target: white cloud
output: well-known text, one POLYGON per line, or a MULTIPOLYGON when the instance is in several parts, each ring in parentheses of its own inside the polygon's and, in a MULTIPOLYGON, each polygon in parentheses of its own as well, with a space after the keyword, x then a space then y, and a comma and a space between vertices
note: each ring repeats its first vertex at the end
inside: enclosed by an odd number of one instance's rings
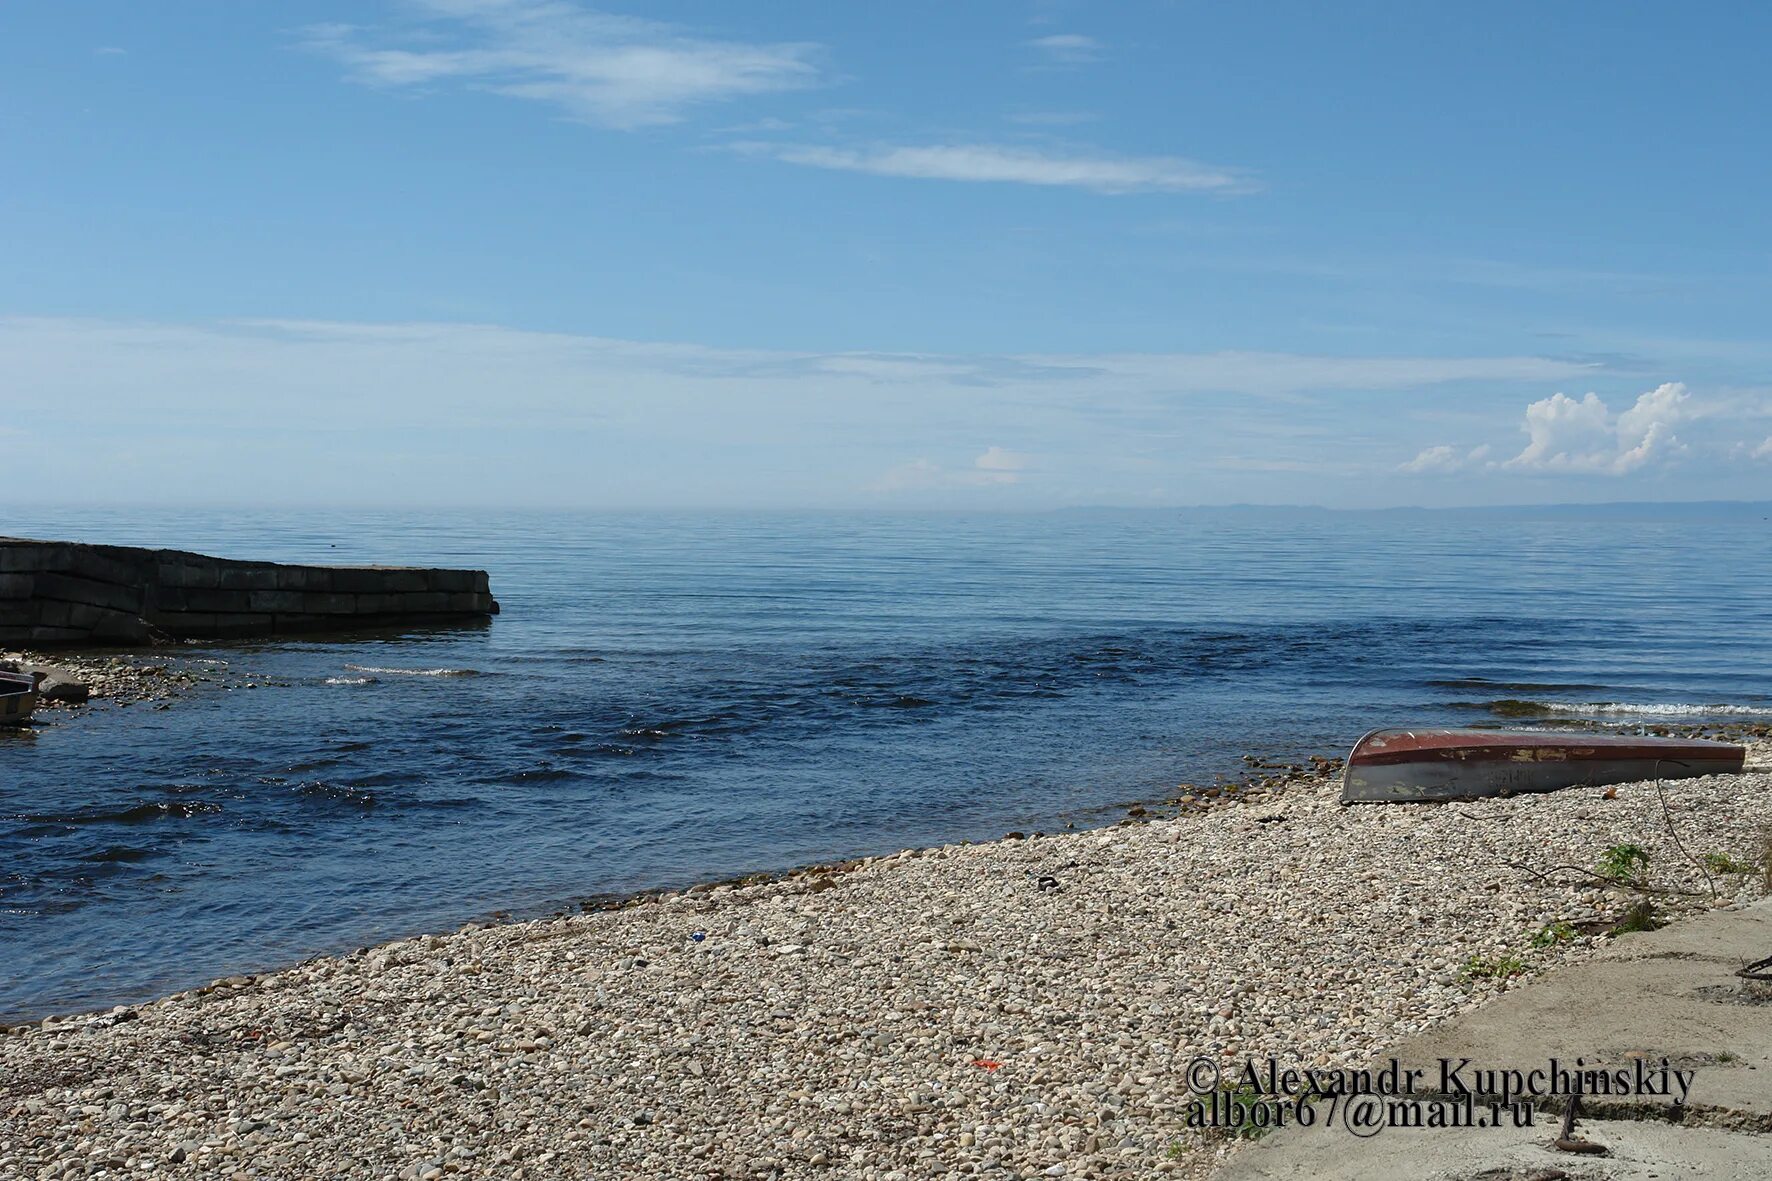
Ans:
POLYGON ((1030 464, 1027 456, 1008 450, 993 444, 975 459, 974 466, 982 470, 1012 472, 1023 470, 1030 464))
POLYGON ((406 46, 388 44, 386 35, 347 25, 319 25, 306 29, 308 46, 344 64, 355 78, 368 84, 396 88, 455 81, 500 94, 549 103, 588 123, 623 129, 680 121, 694 105, 810 86, 818 82, 817 47, 806 43, 761 43, 703 38, 662 22, 595 12, 555 0, 415 0, 419 12, 430 20, 406 46))
POLYGON ((969 468, 950 468, 926 458, 919 458, 893 467, 868 486, 868 491, 878 494, 924 493, 961 489, 1004 488, 1020 484, 1030 461, 1028 456, 992 444, 974 458, 969 468))
POLYGON ((1447 473, 1459 471, 1478 466, 1484 461, 1491 451, 1490 445, 1482 444, 1462 453, 1452 445, 1439 445, 1425 448, 1412 459, 1400 465, 1398 470, 1412 474, 1447 473))
POLYGON ((1423 449, 1415 458, 1400 465, 1400 470, 1413 473, 1439 472, 1455 470, 1460 466, 1460 460, 1454 448, 1449 445, 1437 445, 1423 449))
POLYGON ((972 468, 949 468, 925 458, 918 458, 890 469, 867 487, 867 491, 878 494, 924 493, 972 489, 1003 488, 1019 484, 1022 478, 1019 470, 988 466, 984 461, 992 452, 1001 450, 994 447, 974 461, 972 468))
POLYGON ((1560 392, 1527 407, 1523 429, 1530 440, 1519 454, 1501 465, 1506 468, 1529 471, 1623 475, 1682 452, 1683 446, 1672 432, 1675 424, 1691 416, 1690 395, 1683 383, 1668 383, 1641 395, 1631 407, 1614 417, 1604 401, 1591 391, 1578 401, 1560 392))
POLYGON ((887 176, 974 182, 994 182, 1077 188, 1114 195, 1142 192, 1201 192, 1231 194, 1252 192, 1259 186, 1237 171, 1170 156, 1114 156, 985 144, 914 146, 879 145, 863 149, 771 143, 741 143, 732 145, 735 150, 806 166, 887 176))
POLYGON ((1518 453, 1502 461, 1488 460, 1488 444, 1462 454, 1450 444, 1428 446, 1396 469, 1409 474, 1443 474, 1476 470, 1619 477, 1663 467, 1686 456, 1708 456, 1720 462, 1772 457, 1772 438, 1759 445, 1737 442, 1755 420, 1772 417, 1772 405, 1739 394, 1695 397, 1683 383, 1667 382, 1643 394, 1616 414, 1598 394, 1591 391, 1578 399, 1560 392, 1527 405, 1521 427, 1528 441, 1518 453))
POLYGON ((1054 64, 1085 64, 1100 61, 1104 46, 1095 38, 1078 34, 1054 34, 1033 39, 1025 43, 1030 47, 1038 51, 1054 64))

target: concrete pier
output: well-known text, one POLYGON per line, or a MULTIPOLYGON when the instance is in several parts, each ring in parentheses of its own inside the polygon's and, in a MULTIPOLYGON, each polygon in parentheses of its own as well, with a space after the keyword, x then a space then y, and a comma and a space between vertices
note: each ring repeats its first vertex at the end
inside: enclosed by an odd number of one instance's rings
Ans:
POLYGON ((498 613, 485 571, 407 567, 346 567, 291 565, 223 559, 182 551, 0 538, 0 645, 37 646, 149 643, 162 640, 256 637, 431 623, 471 623, 498 613))

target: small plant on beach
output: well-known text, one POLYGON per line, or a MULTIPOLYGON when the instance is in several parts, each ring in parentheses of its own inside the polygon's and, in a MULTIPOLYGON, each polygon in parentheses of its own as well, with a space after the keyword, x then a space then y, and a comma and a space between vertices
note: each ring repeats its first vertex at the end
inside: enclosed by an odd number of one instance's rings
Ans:
POLYGON ((1602 853, 1596 867, 1597 876, 1624 883, 1640 885, 1646 875, 1650 860, 1649 852, 1637 844, 1626 844, 1612 845, 1602 853))
POLYGON ((1557 920, 1544 925, 1532 936, 1531 943, 1536 948, 1547 948, 1574 939, 1576 932, 1572 925, 1565 921, 1557 920))
POLYGON ((1720 852, 1711 852, 1703 855, 1702 860, 1705 868, 1714 873, 1719 874, 1745 875, 1752 872, 1753 867, 1743 863, 1726 853, 1720 852))
POLYGON ((1527 969, 1527 965, 1517 956, 1508 955, 1490 959, 1472 957, 1464 964, 1460 974, 1467 980, 1500 980, 1523 974, 1527 969))

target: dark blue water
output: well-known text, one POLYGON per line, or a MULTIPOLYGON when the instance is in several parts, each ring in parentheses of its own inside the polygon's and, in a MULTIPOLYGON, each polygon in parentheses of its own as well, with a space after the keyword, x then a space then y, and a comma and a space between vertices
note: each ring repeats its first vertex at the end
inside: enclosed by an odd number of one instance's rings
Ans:
POLYGON ((202 686, 164 711, 147 705, 45 714, 32 732, 0 737, 0 1017, 97 1006, 506 910, 536 912, 580 897, 931 843, 1116 818, 1105 806, 1234 769, 1239 754, 1335 751, 1377 723, 1495 720, 1484 703, 1524 697, 1615 720, 1772 713, 1771 535, 1764 521, 1707 524, 1084 513, 1035 516, 827 516, 126 512, 16 511, 0 532, 186 548, 232 556, 302 561, 455 564, 487 568, 505 611, 490 628, 372 639, 183 649, 182 656, 226 660, 228 687, 202 686))

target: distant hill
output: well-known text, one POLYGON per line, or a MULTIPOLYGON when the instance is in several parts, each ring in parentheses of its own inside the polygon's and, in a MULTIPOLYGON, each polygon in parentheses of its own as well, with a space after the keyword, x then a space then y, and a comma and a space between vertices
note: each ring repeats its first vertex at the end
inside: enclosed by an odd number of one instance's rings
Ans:
POLYGON ((1434 508, 1413 506, 1366 509, 1333 509, 1320 506, 1243 504, 1180 506, 1168 508, 1129 508, 1094 507, 1057 510, 1066 513, 1159 513, 1250 518, 1355 517, 1498 519, 1688 521, 1772 521, 1772 501, 1671 501, 1663 502, 1616 502, 1475 506, 1434 508))
POLYGON ((1691 520, 1749 520, 1772 519, 1772 501, 1676 501, 1672 502, 1619 502, 1506 506, 1480 506, 1436 509, 1408 507, 1363 511, 1371 515, 1448 515, 1518 519, 1691 520))

